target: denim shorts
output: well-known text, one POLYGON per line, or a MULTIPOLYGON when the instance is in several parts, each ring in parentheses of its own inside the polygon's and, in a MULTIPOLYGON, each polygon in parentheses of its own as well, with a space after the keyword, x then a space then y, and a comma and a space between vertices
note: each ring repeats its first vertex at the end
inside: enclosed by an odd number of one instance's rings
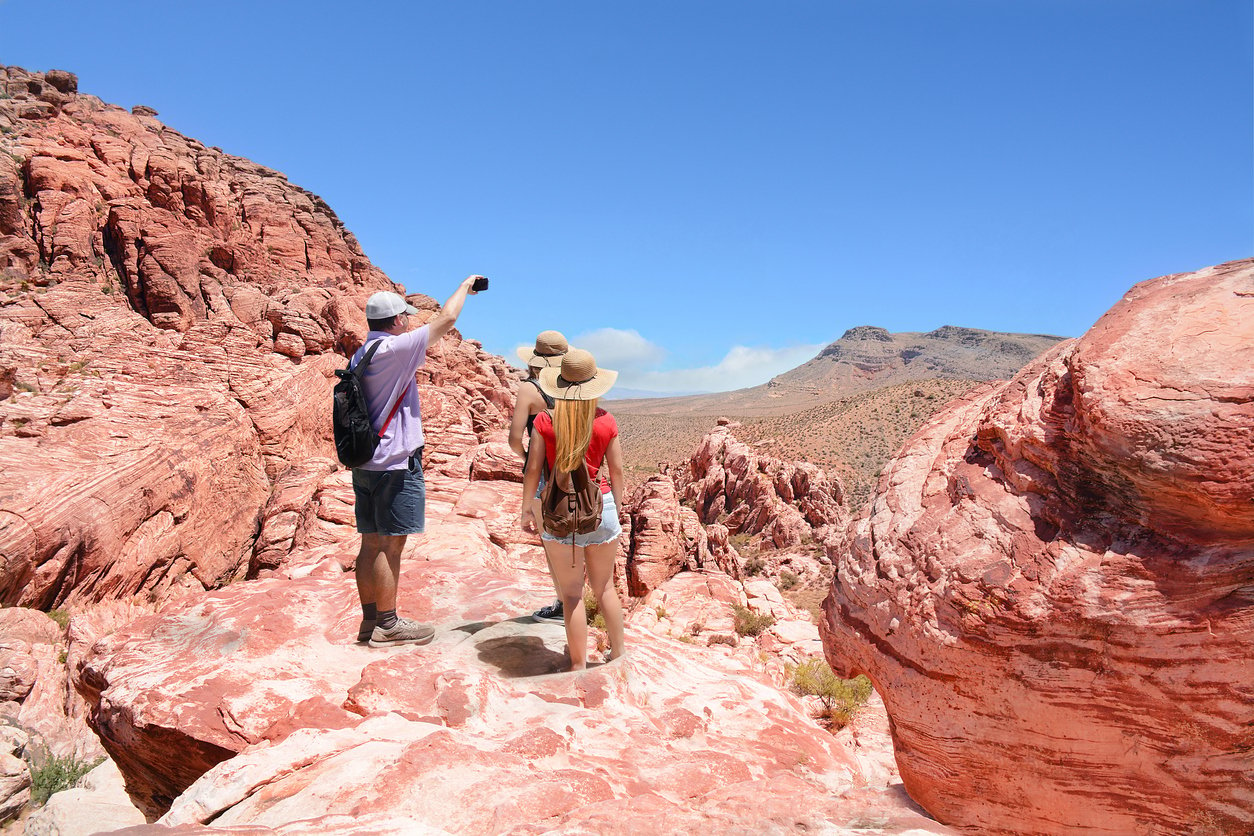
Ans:
POLYGON ((540 533, 543 541, 560 543, 566 545, 584 546, 604 544, 613 540, 621 534, 621 526, 618 519, 618 514, 612 492, 602 493, 603 508, 600 525, 593 532, 586 534, 576 534, 563 538, 556 538, 545 532, 540 533))
POLYGON ((353 483, 355 498, 354 508, 357 532, 364 534, 377 534, 395 536, 422 533, 425 529, 425 482, 421 464, 421 449, 409 459, 409 467, 387 471, 353 470, 353 483))

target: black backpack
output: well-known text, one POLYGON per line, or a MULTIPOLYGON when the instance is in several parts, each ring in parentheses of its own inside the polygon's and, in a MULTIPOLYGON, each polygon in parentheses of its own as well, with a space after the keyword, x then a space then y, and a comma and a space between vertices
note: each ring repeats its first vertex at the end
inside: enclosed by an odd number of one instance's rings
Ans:
POLYGON ((368 349, 356 367, 350 366, 335 372, 340 379, 333 388, 333 427, 337 456, 341 463, 350 468, 358 467, 371 460, 382 436, 395 414, 405 393, 398 399, 382 428, 377 433, 372 425, 363 384, 363 376, 372 357, 382 340, 376 340, 368 349))

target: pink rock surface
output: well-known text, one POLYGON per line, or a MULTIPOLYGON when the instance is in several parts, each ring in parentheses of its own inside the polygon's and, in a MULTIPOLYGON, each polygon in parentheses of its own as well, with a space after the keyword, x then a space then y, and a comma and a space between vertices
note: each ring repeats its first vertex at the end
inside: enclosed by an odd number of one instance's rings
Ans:
MULTIPOLYGON (((142 107, 130 113, 85 94, 58 76, 0 67, 0 122, 6 140, 0 175, 0 395, 0 602, 43 609, 137 596, 159 604, 278 565, 319 474, 332 452, 327 415, 334 370, 364 336, 363 301, 372 291, 397 288, 368 260, 330 207, 280 174, 176 133, 142 107)), ((419 376, 427 424, 444 439, 439 456, 454 457, 474 448, 507 417, 517 373, 455 333, 438 345, 419 376)), ((428 319, 439 308, 430 298, 414 296, 428 319)))
POLYGON ((887 704, 901 776, 912 797, 942 821, 977 832, 1236 833, 1253 829, 1254 719, 1254 467, 1254 262, 1244 261, 1138 284, 1082 338, 1059 345, 1005 385, 988 388, 952 406, 912 438, 883 474, 873 504, 829 550, 838 567, 822 625, 827 657, 839 672, 867 672, 887 704))
POLYGON ((85 707, 70 683, 66 663, 80 649, 46 613, 18 607, 0 608, 0 725, 16 727, 29 737, 31 746, 39 756, 90 760, 103 754, 99 741, 85 723, 85 707))
MULTIPOLYGON (((171 607, 102 639, 79 669, 80 686, 94 702, 93 721, 140 806, 167 826, 253 826, 271 832, 341 832, 343 814, 359 809, 379 832, 537 833, 586 831, 616 809, 642 833, 664 821, 730 823, 759 832, 796 820, 833 829, 873 820, 944 833, 880 778, 868 782, 856 752, 817 726, 801 700, 780 689, 755 649, 705 648, 655 636, 631 618, 627 658, 577 674, 559 673, 567 665, 562 627, 533 622, 524 615, 549 598, 551 588, 539 545, 493 543, 489 518, 465 513, 477 506, 518 504, 516 483, 461 481, 462 495, 429 508, 429 534, 413 538, 404 558, 400 609, 437 625, 437 638, 428 647, 376 650, 353 643, 358 616, 353 580, 334 559, 310 566, 298 548, 281 569, 171 607)), ((737 581, 716 574, 705 581, 723 612, 744 593, 737 581)), ((345 549, 356 539, 340 526, 345 549)))

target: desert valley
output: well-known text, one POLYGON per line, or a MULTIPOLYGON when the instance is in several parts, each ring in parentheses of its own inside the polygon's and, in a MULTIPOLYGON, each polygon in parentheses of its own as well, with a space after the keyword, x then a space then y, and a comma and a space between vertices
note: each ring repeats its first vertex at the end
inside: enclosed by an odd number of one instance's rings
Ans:
MULTIPOLYGON (((0 67, 0 834, 361 834, 718 833, 1229 834, 1254 832, 1254 293, 1254 259, 1139 282, 1080 338, 994 333, 940 322, 932 332, 895 334, 871 325, 850 330, 806 364, 757 388, 687 398, 607 402, 620 420, 632 486, 614 580, 628 609, 627 657, 566 674, 563 627, 528 618, 553 593, 538 538, 519 529, 520 464, 505 439, 521 372, 456 329, 433 348, 418 376, 427 441, 428 531, 405 551, 400 606, 437 626, 430 646, 379 650, 358 643, 351 474, 336 461, 328 423, 334 373, 365 338, 364 300, 377 290, 396 290, 325 201, 274 171, 177 133, 142 105, 128 111, 80 91, 72 73, 0 67)), ((430 295, 411 294, 424 322, 440 310, 430 295)))

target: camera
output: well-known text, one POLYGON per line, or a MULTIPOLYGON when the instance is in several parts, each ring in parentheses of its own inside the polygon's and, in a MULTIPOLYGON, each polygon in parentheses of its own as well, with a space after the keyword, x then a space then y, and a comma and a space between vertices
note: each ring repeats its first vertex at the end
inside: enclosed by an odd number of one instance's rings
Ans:
POLYGON ((476 278, 472 284, 471 290, 475 292, 481 292, 487 290, 489 285, 489 281, 487 277, 479 276, 481 277, 476 278))

